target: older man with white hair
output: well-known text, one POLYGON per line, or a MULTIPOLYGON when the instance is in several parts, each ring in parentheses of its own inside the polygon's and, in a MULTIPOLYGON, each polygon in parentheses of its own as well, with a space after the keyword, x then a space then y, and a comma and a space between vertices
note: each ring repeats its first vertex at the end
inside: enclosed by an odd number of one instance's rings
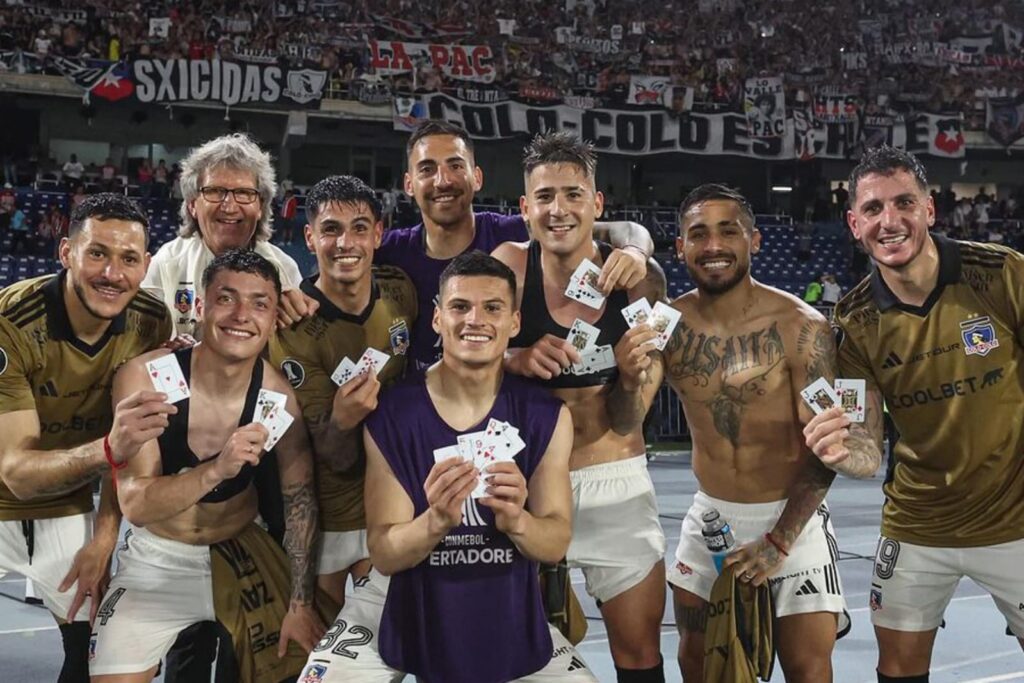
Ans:
POLYGON ((182 162, 180 185, 183 198, 180 210, 181 224, 178 237, 162 246, 154 256, 142 289, 162 299, 173 312, 175 331, 178 335, 193 334, 195 299, 202 295, 201 273, 213 258, 231 249, 249 247, 268 260, 278 269, 284 289, 279 308, 278 323, 289 324, 315 311, 315 302, 306 299, 299 288, 301 274, 295 261, 271 242, 272 200, 278 188, 270 156, 245 134, 230 134, 213 139, 192 150, 182 162))
MULTIPOLYGON (((175 335, 192 335, 195 330, 195 307, 197 298, 203 297, 202 274, 212 259, 232 249, 248 247, 271 262, 278 270, 283 290, 278 307, 278 325, 287 325, 314 312, 319 304, 304 295, 299 288, 302 277, 295 261, 271 242, 272 200, 278 188, 270 155, 245 134, 230 134, 215 138, 193 149, 181 163, 180 187, 183 199, 180 210, 181 224, 178 237, 162 246, 153 257, 141 288, 159 298, 171 309, 175 335)), ((165 683, 209 680, 210 663, 217 649, 214 623, 204 622, 184 631, 167 657, 165 683)), ((259 513, 272 537, 280 543, 284 532, 284 520, 276 458, 269 453, 256 469, 255 480, 259 501, 259 513)), ((234 677, 233 662, 218 661, 217 681, 229 681, 234 677)), ((224 644, 229 644, 223 632, 217 632, 224 644)))

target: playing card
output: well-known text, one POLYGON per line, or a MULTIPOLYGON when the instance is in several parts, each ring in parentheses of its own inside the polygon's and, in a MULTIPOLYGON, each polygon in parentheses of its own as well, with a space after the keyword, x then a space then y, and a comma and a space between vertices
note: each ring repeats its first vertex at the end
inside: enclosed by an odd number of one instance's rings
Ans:
POLYGON ((622 313, 630 329, 644 323, 650 323, 653 312, 647 299, 642 298, 622 309, 622 313))
POLYGON ((823 378, 819 378, 801 391, 801 395, 805 401, 817 415, 833 407, 840 405, 840 400, 830 384, 823 378))
POLYGON ((658 350, 664 350, 673 332, 681 317, 681 313, 674 308, 664 303, 659 301, 653 307, 649 323, 654 330, 658 335, 655 341, 655 345, 658 350))
POLYGON ((369 371, 371 367, 376 374, 380 374, 390 357, 389 355, 369 346, 356 363, 356 374, 362 374, 369 371))
POLYGON ((262 424, 269 429, 270 421, 270 417, 274 408, 279 406, 283 408, 287 400, 287 396, 281 393, 272 391, 265 389, 261 389, 258 394, 256 405, 252 421, 262 424))
POLYGON ((596 309, 600 309, 604 302, 605 296, 597 286, 597 282, 600 275, 600 268, 588 259, 583 259, 570 278, 565 294, 568 297, 596 309))
POLYGON ((836 379, 835 384, 835 391, 838 396, 845 415, 849 417, 851 421, 860 423, 865 421, 866 390, 866 381, 862 379, 836 379))
POLYGON ((344 357, 333 372, 331 376, 332 381, 338 386, 342 386, 357 375, 356 370, 356 365, 349 357, 344 357))
POLYGON ((267 426, 269 433, 264 449, 270 452, 294 421, 293 416, 285 409, 284 404, 279 404, 271 413, 269 417, 270 422, 267 426))
POLYGON ((461 455, 457 445, 454 445, 436 449, 433 451, 433 455, 435 463, 443 461, 453 457, 461 457, 461 455))
POLYGON ((571 373, 577 375, 585 375, 600 372, 616 365, 613 348, 609 345, 601 345, 593 348, 581 354, 581 361, 570 366, 571 373))
POLYGON ((600 330, 594 326, 580 319, 576 319, 574 322, 567 338, 570 343, 578 352, 583 353, 596 345, 600 330))
POLYGON ((172 404, 190 397, 190 392, 177 358, 174 354, 168 354, 146 364, 151 380, 156 391, 167 394, 167 402, 172 404))

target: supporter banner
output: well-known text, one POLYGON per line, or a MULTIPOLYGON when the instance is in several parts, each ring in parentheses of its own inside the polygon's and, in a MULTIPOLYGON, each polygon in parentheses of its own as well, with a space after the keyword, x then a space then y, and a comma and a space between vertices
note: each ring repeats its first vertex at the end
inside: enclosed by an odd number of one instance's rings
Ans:
POLYGON ((57 9, 52 7, 31 5, 22 5, 18 10, 35 17, 51 19, 59 24, 71 23, 84 24, 88 21, 87 11, 83 9, 57 9))
POLYGON ((155 37, 166 38, 168 37, 171 25, 171 19, 167 17, 161 18, 149 18, 149 37, 155 37))
POLYGON ((264 64, 276 64, 279 58, 279 53, 275 50, 259 48, 242 48, 234 51, 233 55, 235 59, 246 62, 264 64))
POLYGON ((470 46, 370 40, 369 44, 371 60, 370 66, 375 69, 377 74, 386 76, 409 72, 421 64, 432 64, 435 68, 447 77, 477 82, 490 83, 494 81, 496 74, 493 52, 487 45, 470 46))
POLYGON ((392 96, 390 84, 382 79, 372 80, 367 80, 363 78, 356 78, 351 81, 349 88, 351 96, 362 104, 374 106, 385 105, 390 105, 392 100, 392 96))
POLYGON ((138 59, 131 63, 136 98, 142 102, 161 102, 206 101, 231 106, 253 103, 299 105, 319 105, 327 80, 327 71, 308 69, 286 69, 273 65, 250 64, 212 60, 166 60, 138 59))
POLYGON ((867 53, 863 52, 845 51, 841 54, 843 69, 849 71, 862 70, 867 68, 867 53))
POLYGON ((449 41, 458 40, 469 36, 474 32, 463 24, 454 22, 414 22, 392 16, 377 14, 370 14, 374 26, 388 31, 402 38, 417 40, 429 37, 440 38, 449 41))
POLYGON ((743 108, 748 122, 748 135, 753 138, 770 138, 783 136, 786 132, 785 102, 782 79, 777 77, 766 77, 750 78, 745 81, 743 108))
POLYGON ((87 62, 86 60, 55 57, 49 60, 50 64, 75 85, 83 89, 83 101, 89 103, 91 93, 111 101, 118 101, 131 95, 135 88, 129 75, 129 70, 124 62, 87 62))
POLYGON ((667 105, 672 97, 672 87, 671 78, 666 76, 648 76, 636 75, 630 77, 629 93, 626 100, 626 104, 639 105, 667 105))
POLYGON ((860 130, 860 142, 864 148, 872 148, 884 145, 894 146, 894 137, 897 120, 895 116, 883 115, 866 115, 862 118, 860 130))
POLYGON ((846 123, 857 120, 857 101, 854 95, 837 91, 829 86, 815 89, 813 104, 814 115, 818 120, 828 123, 846 123))
POLYGON ((986 132, 991 139, 1004 146, 1009 147, 1024 136, 1024 94, 1011 98, 991 98, 987 100, 986 115, 986 132))
MULTIPOLYGON (((748 136, 746 117, 739 113, 705 114, 692 112, 684 118, 664 110, 626 111, 597 109, 581 110, 566 106, 534 106, 512 101, 494 104, 465 103, 438 92, 417 98, 396 98, 394 129, 408 131, 422 118, 442 119, 463 125, 474 139, 526 138, 549 130, 569 130, 594 143, 598 151, 630 155, 671 152, 705 155, 735 155, 765 159, 796 159, 794 124, 787 122, 786 135, 776 138, 752 138, 748 136)), ((921 114, 894 125, 894 144, 911 152, 949 157, 962 157, 965 150, 958 118, 929 114, 921 114)), ((855 124, 821 122, 808 128, 814 134, 804 134, 805 149, 801 158, 849 159, 853 157, 858 142, 855 124)))

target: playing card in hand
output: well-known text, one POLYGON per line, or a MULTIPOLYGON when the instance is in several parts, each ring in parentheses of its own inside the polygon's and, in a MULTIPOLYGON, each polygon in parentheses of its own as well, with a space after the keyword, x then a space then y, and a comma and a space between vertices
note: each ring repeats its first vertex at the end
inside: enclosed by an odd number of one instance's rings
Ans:
POLYGON ((622 313, 630 330, 638 325, 651 322, 653 311, 647 299, 641 298, 622 309, 622 313))
POLYGON ((567 338, 570 343, 578 352, 582 353, 590 349, 596 345, 600 330, 594 326, 580 319, 576 319, 574 322, 567 338))
POLYGON ((190 391, 176 356, 172 353, 145 364, 155 390, 166 394, 168 403, 174 403, 190 397, 190 391))
POLYGON ((342 386, 357 375, 356 370, 356 364, 346 356, 338 365, 331 376, 332 381, 338 386, 342 386))
POLYGON ((655 341, 655 345, 658 350, 664 350, 681 317, 681 313, 674 308, 660 301, 655 303, 653 308, 649 323, 658 336, 655 341))
POLYGON ((836 406, 840 405, 840 400, 833 388, 825 378, 820 377, 800 392, 803 398, 816 415, 820 414, 836 406))
POLYGON ((861 423, 865 421, 866 389, 866 381, 862 379, 836 379, 835 384, 835 392, 838 396, 845 415, 853 422, 861 423))
POLYGON ((588 259, 584 259, 576 269, 570 278, 569 284, 565 292, 566 296, 595 309, 600 309, 606 298, 597 285, 600 274, 600 268, 588 259))

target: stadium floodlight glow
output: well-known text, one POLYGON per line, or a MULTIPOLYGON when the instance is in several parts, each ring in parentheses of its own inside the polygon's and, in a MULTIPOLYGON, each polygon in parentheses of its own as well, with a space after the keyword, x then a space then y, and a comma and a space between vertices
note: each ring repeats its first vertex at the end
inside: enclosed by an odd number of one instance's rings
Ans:
POLYGON ((772 192, 781 193, 790 193, 794 190, 792 186, 782 185, 775 185, 771 187, 772 192))

